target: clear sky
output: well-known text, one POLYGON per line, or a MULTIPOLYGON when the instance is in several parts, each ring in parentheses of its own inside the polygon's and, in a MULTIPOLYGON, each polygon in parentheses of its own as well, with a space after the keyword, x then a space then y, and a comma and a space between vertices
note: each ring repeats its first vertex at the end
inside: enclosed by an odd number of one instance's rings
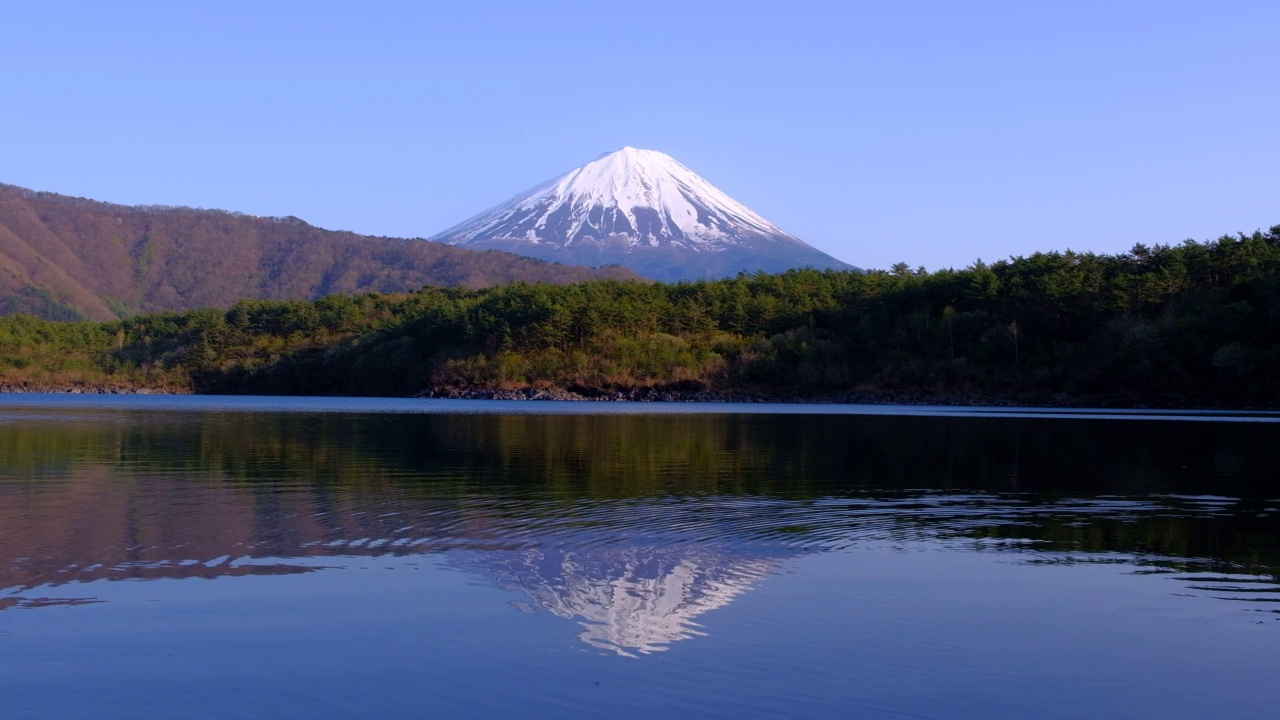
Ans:
POLYGON ((665 151, 770 220, 833 255, 863 267, 885 267, 899 260, 935 269, 1051 249, 1122 251, 1135 244, 1201 239, 1280 224, 1280 2, 1087 1, 673 2, 351 2, 67 3, 6 3, 0 28, 0 182, 129 204, 171 204, 300 217, 318 226, 382 235, 428 236, 552 176, 625 145, 665 151))

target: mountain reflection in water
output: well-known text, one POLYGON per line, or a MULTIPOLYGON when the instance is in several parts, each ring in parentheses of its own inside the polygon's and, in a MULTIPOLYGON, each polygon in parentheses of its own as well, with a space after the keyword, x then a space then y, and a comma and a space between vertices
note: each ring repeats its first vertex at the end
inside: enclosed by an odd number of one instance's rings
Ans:
POLYGON ((647 654, 700 634, 701 616, 733 601, 798 555, 870 546, 909 548, 934 543, 985 551, 1006 551, 1027 562, 1124 562, 1179 579, 1179 592, 1261 604, 1280 597, 1280 503, 1272 483, 1277 460, 1276 425, 1091 420, 835 416, 424 415, 149 412, 70 410, 31 412, 9 409, 0 422, 0 609, 94 601, 96 581, 315 572, 363 557, 430 554, 527 599, 526 607, 580 622, 582 642, 619 654, 647 654))
POLYGON ((693 545, 608 547, 606 546, 578 552, 561 548, 488 553, 475 558, 475 566, 504 587, 524 592, 535 606, 566 619, 579 620, 584 628, 578 637, 590 646, 624 655, 662 651, 671 643, 700 635, 696 617, 726 605, 775 569, 773 561, 736 558, 713 547, 693 545))

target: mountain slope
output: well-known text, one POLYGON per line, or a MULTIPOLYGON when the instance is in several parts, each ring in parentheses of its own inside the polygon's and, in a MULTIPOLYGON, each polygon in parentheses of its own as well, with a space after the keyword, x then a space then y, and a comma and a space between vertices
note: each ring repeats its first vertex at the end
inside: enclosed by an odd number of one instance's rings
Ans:
POLYGON ((667 155, 659 152, 625 147, 538 186, 431 238, 436 241, 464 247, 505 250, 535 257, 590 265, 621 264, 654 279, 675 280, 732 275, 740 271, 776 271, 805 266, 848 269, 852 267, 810 246, 764 219, 667 155))
POLYGON ((622 268, 592 269, 559 265, 500 252, 477 252, 424 241, 375 237, 318 229, 295 218, 262 218, 227 212, 165 207, 129 207, 0 185, 0 314, 26 313, 52 319, 110 319, 136 313, 227 306, 239 299, 312 299, 332 293, 393 292, 417 289, 425 285, 457 285, 476 288, 520 280, 565 283, 603 277, 632 278, 636 275, 622 268))

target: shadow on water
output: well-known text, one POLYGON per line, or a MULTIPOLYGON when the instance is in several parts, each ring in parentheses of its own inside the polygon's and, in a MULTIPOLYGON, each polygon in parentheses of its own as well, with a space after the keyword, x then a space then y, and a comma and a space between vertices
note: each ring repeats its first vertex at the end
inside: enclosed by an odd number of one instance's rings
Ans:
POLYGON ((525 606, 582 622, 584 643, 623 654, 651 652, 698 633, 697 617, 732 601, 797 555, 867 546, 904 547, 934 542, 977 551, 1002 551, 1029 563, 1123 563, 1178 579, 1179 592, 1235 600, 1269 611, 1280 598, 1280 491, 1273 482, 1280 455, 1278 425, 1085 419, 803 415, 417 415, 215 412, 189 413, 82 410, 8 412, 0 426, 0 609, 95 601, 63 586, 97 580, 196 578, 312 572, 356 556, 440 554, 450 564, 524 595, 525 606))

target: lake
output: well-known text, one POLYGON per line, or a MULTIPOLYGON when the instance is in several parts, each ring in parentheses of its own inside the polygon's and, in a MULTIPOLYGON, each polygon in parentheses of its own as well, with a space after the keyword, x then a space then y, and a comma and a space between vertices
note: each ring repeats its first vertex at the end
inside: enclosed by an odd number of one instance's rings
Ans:
POLYGON ((565 717, 653 718, 1258 717, 1274 715, 1280 699, 1280 415, 1265 413, 1090 411, 883 406, 590 403, 223 397, 120 397, 0 395, 0 718, 565 717))

